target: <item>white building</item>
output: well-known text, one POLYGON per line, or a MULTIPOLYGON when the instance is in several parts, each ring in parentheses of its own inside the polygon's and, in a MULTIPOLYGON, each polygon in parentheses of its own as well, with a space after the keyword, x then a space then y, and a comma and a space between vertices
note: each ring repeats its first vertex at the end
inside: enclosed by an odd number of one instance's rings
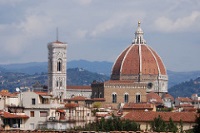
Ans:
POLYGON ((9 90, 1 90, 0 93, 0 110, 6 110, 7 106, 13 106, 11 105, 17 106, 19 101, 17 94, 13 94, 9 92, 7 91, 9 90))
POLYGON ((77 104, 72 103, 68 103, 67 105, 66 103, 64 108, 55 109, 51 109, 49 114, 51 115, 49 116, 48 117, 47 124, 47 128, 50 129, 60 130, 64 130, 76 127, 77 126, 83 126, 87 123, 91 122, 95 120, 95 117, 92 117, 92 113, 90 109, 86 107, 82 106, 80 106, 77 104))
POLYGON ((200 107, 200 96, 199 98, 198 94, 193 94, 191 97, 191 98, 193 101, 193 105, 197 108, 199 109, 200 107))
POLYGON ((53 109, 64 107, 64 104, 61 104, 59 100, 60 99, 57 99, 53 98, 53 96, 45 92, 36 92, 26 91, 28 92, 23 92, 23 94, 21 94, 22 101, 21 105, 24 109, 24 111, 25 115, 29 117, 26 121, 25 124, 26 125, 22 128, 20 129, 25 130, 34 130, 39 128, 46 127, 46 122, 49 115, 49 113, 50 109, 55 108, 53 109))

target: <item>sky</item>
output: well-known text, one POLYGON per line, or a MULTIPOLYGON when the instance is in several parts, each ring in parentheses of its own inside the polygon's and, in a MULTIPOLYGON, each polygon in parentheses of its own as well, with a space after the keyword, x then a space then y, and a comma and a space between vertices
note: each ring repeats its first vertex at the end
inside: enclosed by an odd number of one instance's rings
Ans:
POLYGON ((56 40, 57 33, 56 30, 58 27, 58 40, 67 43, 67 57, 68 61, 81 59, 91 61, 105 61, 114 62, 120 53, 132 43, 137 25, 139 20, 141 23, 141 27, 144 32, 144 38, 149 46, 157 52, 162 59, 167 69, 174 71, 191 71, 200 70, 200 1, 198 0, 114 0, 0 0, 0 64, 22 63, 35 62, 47 62, 47 44, 56 40))

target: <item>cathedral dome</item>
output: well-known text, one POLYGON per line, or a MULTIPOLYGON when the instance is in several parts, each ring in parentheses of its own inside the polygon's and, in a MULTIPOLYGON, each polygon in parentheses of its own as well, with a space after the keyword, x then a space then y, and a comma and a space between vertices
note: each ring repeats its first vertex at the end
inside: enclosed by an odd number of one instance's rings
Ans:
POLYGON ((138 22, 138 27, 135 33, 135 38, 133 41, 133 43, 120 54, 114 64, 112 70, 111 79, 114 80, 130 80, 139 81, 143 80, 144 81, 150 78, 154 77, 155 79, 159 76, 163 76, 167 75, 166 70, 161 58, 159 56, 153 49, 146 44, 146 42, 143 37, 143 31, 140 26, 140 22, 138 22))

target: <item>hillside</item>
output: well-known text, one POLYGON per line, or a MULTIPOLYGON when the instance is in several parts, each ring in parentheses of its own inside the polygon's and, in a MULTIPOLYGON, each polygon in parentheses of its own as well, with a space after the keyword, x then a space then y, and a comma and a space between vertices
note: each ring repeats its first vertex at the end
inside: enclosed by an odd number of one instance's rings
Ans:
MULTIPOLYGON (((104 74, 109 76, 111 72, 111 68, 113 64, 112 62, 108 62, 104 61, 100 62, 101 61, 94 61, 94 62, 83 60, 75 60, 67 62, 67 68, 82 68, 84 69, 92 72, 104 74)), ((47 71, 48 65, 47 67, 47 62, 31 62, 29 63, 24 63, 14 64, 0 65, 0 68, 4 68, 6 71, 11 72, 25 73, 28 74, 43 73, 41 72, 47 73, 47 71)))
POLYGON ((111 72, 111 70, 113 63, 111 62, 103 61, 99 62, 101 61, 92 61, 94 62, 83 60, 75 60, 73 61, 69 61, 67 65, 68 69, 71 68, 82 68, 91 72, 93 72, 108 75, 106 76, 110 76, 111 72))
MULTIPOLYGON (((101 61, 103 62, 98 61, 94 61, 78 60, 73 60, 75 61, 70 61, 67 63, 67 67, 68 69, 73 68, 82 68, 85 70, 96 73, 103 74, 110 76, 113 63, 111 62, 101 61)), ((0 65, 0 68, 4 69, 4 71, 11 72, 25 73, 31 75, 35 74, 36 73, 47 73, 47 62, 34 62, 30 63, 13 64, 5 65, 0 65)), ((195 79, 200 76, 200 71, 182 72, 176 72, 168 70, 167 73, 168 73, 169 81, 169 88, 173 86, 182 82, 187 81, 191 79, 195 79)))
MULTIPOLYGON (((47 73, 41 73, 29 74, 13 72, 7 72, 3 70, 5 69, 0 68, 1 72, 0 70, 0 89, 7 89, 11 91, 11 92, 15 90, 15 88, 19 87, 28 86, 30 87, 36 83, 39 82, 42 84, 47 85, 47 73)), ((90 72, 81 68, 72 68, 67 70, 68 74, 67 75, 67 84, 70 85, 90 85, 90 84, 93 80, 104 81, 109 79, 109 77, 105 75, 98 74, 96 73, 90 72)))
POLYGON ((191 79, 197 79, 195 78, 200 77, 200 71, 196 71, 184 72, 176 72, 168 70, 167 73, 168 73, 169 83, 169 88, 173 86, 182 82, 187 81, 191 79))
POLYGON ((26 63, 12 64, 0 65, 0 67, 5 69, 5 71, 9 72, 13 72, 22 73, 29 74, 29 75, 37 73, 43 73, 41 72, 47 73, 47 62, 29 62, 31 63, 26 63))
POLYGON ((191 97, 192 94, 197 93, 195 94, 200 94, 200 77, 196 78, 195 80, 191 79, 191 80, 180 83, 170 88, 169 89, 169 93, 175 97, 191 97))
POLYGON ((82 68, 69 68, 67 72, 67 81, 68 85, 89 85, 95 80, 102 82, 103 82, 109 79, 109 77, 105 75, 96 73, 90 72, 82 68))
MULTIPOLYGON (((0 70, 1 72, 0 77, 2 73, 4 76, 0 78, 1 86, 0 84, 0 89, 5 88, 10 88, 10 89, 26 85, 31 85, 35 83, 36 81, 40 81, 42 84, 46 84, 47 78, 47 62, 34 62, 30 63, 13 64, 5 65, 0 65, 0 70), (10 80, 11 78, 13 82, 6 80, 10 80), (20 81, 19 83, 16 81, 20 81)), ((113 63, 104 61, 100 62, 101 61, 94 61, 94 62, 83 60, 77 60, 73 61, 69 61, 67 64, 68 70, 68 77, 67 81, 69 85, 89 85, 93 80, 97 80, 102 81, 109 79, 110 74, 113 63)), ((193 91, 185 89, 188 90, 183 93, 182 94, 182 90, 178 88, 178 85, 182 84, 182 82, 188 81, 189 83, 190 79, 195 79, 200 76, 200 71, 182 72, 176 72, 168 70, 167 73, 168 73, 169 81, 168 85, 169 87, 169 92, 176 96, 180 93, 180 95, 185 95, 190 96, 190 95, 193 91)))

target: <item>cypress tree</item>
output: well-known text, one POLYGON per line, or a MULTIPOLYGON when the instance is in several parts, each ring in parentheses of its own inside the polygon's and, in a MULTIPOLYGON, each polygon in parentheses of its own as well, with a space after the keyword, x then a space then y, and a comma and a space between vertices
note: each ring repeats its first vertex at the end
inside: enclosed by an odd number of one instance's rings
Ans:
POLYGON ((167 124, 168 131, 175 133, 178 131, 177 125, 175 124, 171 118, 169 120, 168 126, 167 124))

